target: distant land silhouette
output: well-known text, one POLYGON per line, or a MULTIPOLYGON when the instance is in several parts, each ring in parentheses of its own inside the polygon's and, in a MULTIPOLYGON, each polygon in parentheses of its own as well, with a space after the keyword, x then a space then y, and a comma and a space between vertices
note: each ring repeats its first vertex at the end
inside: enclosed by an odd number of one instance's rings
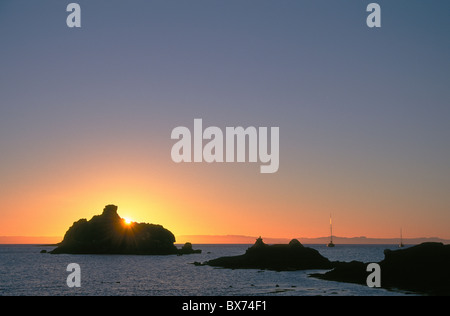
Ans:
POLYGON ((63 239, 51 253, 56 254, 66 253, 69 254, 134 254, 157 255, 182 254, 197 253, 201 251, 194 250, 191 243, 186 243, 180 250, 174 245, 175 239, 173 234, 162 226, 153 224, 132 222, 128 223, 117 214, 118 207, 114 205, 107 205, 104 209, 102 214, 93 216, 89 221, 85 219, 81 219, 74 223, 68 230, 63 239))
MULTIPOLYGON (((196 244, 253 244, 257 236, 233 235, 179 235, 176 239, 180 242, 189 241, 196 244)), ((333 235, 333 241, 335 245, 344 244, 399 244, 399 238, 368 238, 364 236, 358 237, 339 237, 333 235)), ((436 237, 423 237, 419 238, 403 238, 403 244, 414 245, 426 242, 439 242, 445 244, 450 244, 450 240, 436 237)), ((313 238, 301 237, 295 238, 303 244, 329 244, 330 236, 313 238)), ((276 238, 264 237, 264 241, 268 244, 282 244, 287 243, 292 239, 286 238, 276 238)))
MULTIPOLYGON (((175 244, 182 244, 189 242, 196 244, 253 244, 257 236, 235 235, 177 235, 175 244)), ((0 244, 57 244, 62 240, 63 236, 0 236, 0 244)), ((338 237, 333 235, 333 240, 335 244, 399 244, 399 238, 370 238, 362 236, 360 237, 338 237)), ((440 242, 444 244, 450 244, 450 240, 436 237, 422 237, 420 238, 403 238, 403 243, 409 245, 414 245, 426 242, 440 242)), ((330 236, 313 238, 301 237, 296 238, 303 244, 326 244, 329 242, 330 236)), ((269 244, 278 244, 287 243, 292 239, 286 238, 278 238, 264 237, 265 242, 269 244)))
POLYGON ((59 236, 0 236, 0 244, 34 244, 38 245, 38 244, 42 245, 43 244, 55 244, 61 241, 63 237, 59 236))

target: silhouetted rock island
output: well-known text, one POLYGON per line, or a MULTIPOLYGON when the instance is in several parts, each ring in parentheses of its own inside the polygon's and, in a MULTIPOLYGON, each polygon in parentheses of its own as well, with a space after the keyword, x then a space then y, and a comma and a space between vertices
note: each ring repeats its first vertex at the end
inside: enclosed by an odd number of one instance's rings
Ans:
POLYGON ((182 254, 197 253, 202 250, 193 250, 191 244, 187 245, 185 244, 182 249, 178 249, 174 244, 175 238, 173 234, 162 226, 153 224, 132 222, 127 224, 124 219, 117 214, 117 206, 113 205, 107 205, 104 209, 102 214, 94 216, 89 221, 85 219, 80 219, 71 226, 66 233, 63 239, 51 253, 56 254, 64 253, 71 254, 134 254, 157 255, 182 254))
POLYGON ((311 269, 331 269, 332 265, 330 261, 321 255, 317 250, 304 246, 296 239, 291 240, 288 244, 282 244, 268 245, 264 243, 261 237, 257 239, 254 245, 247 249, 246 253, 242 255, 236 256, 223 257, 211 260, 203 264, 207 265, 235 269, 264 269, 280 271, 300 270, 311 269))
MULTIPOLYGON (((441 243, 431 242, 427 242, 418 245, 393 251, 388 249, 384 251, 385 257, 379 264, 381 269, 381 286, 384 288, 393 288, 412 291, 434 295, 450 295, 450 245, 445 245, 441 243)), ((366 271, 367 263, 356 261, 350 262, 336 262, 334 269, 324 274, 314 274, 310 275, 321 279, 353 283, 366 284, 366 280, 369 273, 366 271)))
POLYGON ((182 255, 183 254, 200 253, 201 253, 201 250, 194 250, 192 244, 190 242, 186 242, 182 247, 182 248, 178 250, 178 254, 182 255))

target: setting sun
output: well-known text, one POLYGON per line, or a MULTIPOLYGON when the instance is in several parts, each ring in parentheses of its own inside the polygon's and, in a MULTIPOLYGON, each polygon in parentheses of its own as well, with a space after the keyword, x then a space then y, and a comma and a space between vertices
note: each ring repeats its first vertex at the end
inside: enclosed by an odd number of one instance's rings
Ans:
POLYGON ((132 222, 132 220, 128 218, 123 218, 124 222, 126 225, 130 225, 132 222))

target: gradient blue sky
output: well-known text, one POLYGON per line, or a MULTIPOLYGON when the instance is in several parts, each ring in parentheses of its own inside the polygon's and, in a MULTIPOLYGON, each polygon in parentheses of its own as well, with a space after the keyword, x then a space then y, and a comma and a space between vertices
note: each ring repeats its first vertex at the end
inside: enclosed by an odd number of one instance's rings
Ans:
POLYGON ((160 223, 177 234, 239 234, 277 237, 322 236, 328 233, 328 215, 333 214, 336 236, 396 237, 401 226, 407 237, 437 236, 450 239, 450 1, 378 1, 382 10, 382 28, 370 30, 365 23, 369 1, 255 1, 196 1, 78 1, 82 10, 82 29, 69 29, 66 25, 66 6, 70 1, 41 1, 1 0, 0 9, 0 235, 62 235, 74 220, 99 213, 107 203, 119 204, 119 213, 142 221, 160 223), (203 118, 203 126, 280 126, 280 170, 272 175, 259 174, 259 164, 174 164, 170 157, 172 129, 177 126, 193 127, 193 118, 203 118))

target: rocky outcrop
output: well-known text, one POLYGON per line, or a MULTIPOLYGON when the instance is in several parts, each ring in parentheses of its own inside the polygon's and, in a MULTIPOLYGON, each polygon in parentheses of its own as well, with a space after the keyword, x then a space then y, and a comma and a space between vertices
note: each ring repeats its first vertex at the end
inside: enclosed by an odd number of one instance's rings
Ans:
MULTIPOLYGON (((381 286, 384 288, 393 288, 417 292, 434 295, 450 295, 450 245, 443 245, 442 243, 429 242, 411 247, 393 251, 389 250, 385 250, 385 259, 378 263, 381 269, 381 286)), ((312 276, 328 280, 365 284, 369 272, 366 272, 367 263, 354 261, 347 263, 345 262, 335 263, 335 269, 324 274, 314 274, 312 276)))
MULTIPOLYGON (((177 254, 181 251, 174 246, 175 238, 173 234, 162 226, 153 224, 132 222, 127 224, 117 213, 117 206, 113 205, 107 205, 104 209, 102 214, 94 216, 89 220, 81 219, 74 223, 67 231, 61 243, 50 253, 55 254, 65 253, 72 254, 141 254, 160 255, 177 254)), ((182 253, 189 253, 183 249, 182 253)))
POLYGON ((201 253, 201 250, 195 250, 190 242, 186 242, 182 247, 182 248, 178 250, 178 254, 182 255, 183 254, 188 254, 201 253))
POLYGON ((288 244, 282 244, 268 245, 264 243, 260 236, 257 240, 254 245, 247 249, 246 253, 238 256, 223 257, 204 262, 207 265, 235 269, 264 269, 280 271, 293 270, 318 269, 332 269, 331 262, 320 254, 317 250, 303 246, 298 240, 293 240, 288 244))

